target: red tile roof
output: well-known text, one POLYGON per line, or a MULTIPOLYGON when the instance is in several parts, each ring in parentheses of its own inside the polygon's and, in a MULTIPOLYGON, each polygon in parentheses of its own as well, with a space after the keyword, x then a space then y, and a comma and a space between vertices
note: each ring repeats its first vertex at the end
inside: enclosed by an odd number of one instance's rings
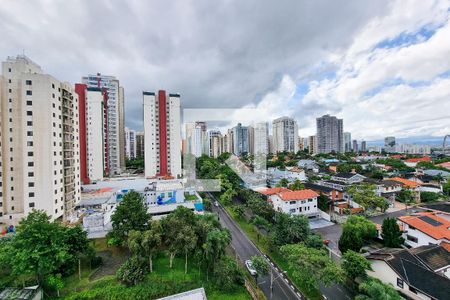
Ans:
POLYGON ((287 191, 279 193, 280 198, 285 201, 298 200, 303 200, 317 197, 320 195, 319 194, 312 190, 308 189, 304 189, 304 190, 291 191, 287 191))
POLYGON ((414 158, 406 159, 405 162, 412 162, 410 163, 418 162, 427 161, 431 161, 431 158, 429 156, 425 156, 425 157, 414 158))
POLYGON ((430 212, 425 212, 423 213, 419 213, 412 215, 399 217, 398 219, 403 222, 430 236, 435 239, 441 239, 445 238, 450 240, 450 221, 436 215, 436 213, 430 212), (424 216, 428 217, 435 221, 436 221, 442 224, 435 226, 419 218, 424 216))
POLYGON ((393 178, 388 179, 391 180, 399 182, 409 187, 415 188, 416 187, 420 185, 416 182, 402 178, 398 177, 395 177, 393 178))
POLYGON ((274 188, 269 188, 259 191, 261 193, 267 196, 268 196, 280 193, 283 192, 290 191, 292 191, 284 187, 276 187, 274 188))
POLYGON ((450 162, 443 162, 445 163, 438 164, 438 166, 443 167, 449 169, 450 169, 450 162))

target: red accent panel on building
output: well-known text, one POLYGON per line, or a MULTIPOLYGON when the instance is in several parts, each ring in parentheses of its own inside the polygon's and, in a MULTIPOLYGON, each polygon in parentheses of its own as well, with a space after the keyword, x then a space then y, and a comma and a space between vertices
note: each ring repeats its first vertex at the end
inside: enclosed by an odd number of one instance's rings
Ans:
POLYGON ((159 115, 159 134, 160 146, 159 157, 160 171, 158 176, 171 176, 168 172, 167 161, 167 123, 166 100, 166 92, 163 90, 159 90, 158 93, 159 115))
POLYGON ((103 111, 104 132, 103 138, 104 142, 104 176, 107 177, 109 176, 109 157, 108 136, 108 94, 105 88, 102 91, 104 102, 103 107, 104 113, 103 111))
POLYGON ((79 121, 79 134, 80 156, 80 178, 83 184, 89 184, 90 180, 88 176, 87 167, 87 149, 86 145, 87 141, 86 132, 86 92, 87 86, 84 84, 75 84, 75 91, 78 95, 79 121))

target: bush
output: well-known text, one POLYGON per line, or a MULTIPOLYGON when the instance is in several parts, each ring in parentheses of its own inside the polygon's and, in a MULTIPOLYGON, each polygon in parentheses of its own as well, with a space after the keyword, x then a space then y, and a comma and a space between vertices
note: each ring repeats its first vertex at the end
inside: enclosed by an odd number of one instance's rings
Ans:
POLYGON ((147 271, 146 268, 146 264, 142 260, 135 256, 133 256, 126 261, 118 270, 116 275, 119 280, 129 286, 131 285, 135 285, 140 282, 144 279, 147 271))
POLYGON ((215 268, 214 275, 214 281, 217 287, 218 288, 225 291, 230 291, 230 292, 235 290, 236 286, 242 286, 244 283, 244 277, 241 271, 235 261, 235 260, 229 257, 223 257, 217 264, 215 268))
POLYGON ((440 196, 440 194, 432 192, 421 192, 420 194, 420 198, 421 202, 433 202, 439 200, 440 196))

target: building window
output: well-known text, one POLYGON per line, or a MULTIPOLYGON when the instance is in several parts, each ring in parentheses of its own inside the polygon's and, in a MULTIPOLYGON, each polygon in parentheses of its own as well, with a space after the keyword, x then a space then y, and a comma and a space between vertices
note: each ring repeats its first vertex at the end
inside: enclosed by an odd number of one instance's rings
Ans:
POLYGON ((26 85, 32 86, 30 85, 32 85, 32 81, 30 80, 26 80, 26 85))
POLYGON ((27 121, 27 126, 32 126, 33 124, 33 122, 31 121, 27 121))
POLYGON ((33 146, 33 141, 27 141, 27 146, 33 146))
POLYGON ((28 100, 27 102, 26 100, 26 104, 29 106, 30 106, 32 105, 32 101, 28 100))
POLYGON ((31 156, 29 157, 33 156, 33 152, 28 152, 28 156, 31 156))
POLYGON ((26 93, 26 95, 32 95, 32 91, 31 90, 27 90, 26 93))
POLYGON ((31 131, 27 131, 27 136, 33 136, 33 132, 31 131))
POLYGON ((289 212, 291 213, 295 213, 296 209, 290 209, 289 212))
POLYGON ((28 162, 28 166, 32 167, 33 165, 34 167, 34 162, 28 162))
POLYGON ((35 203, 34 202, 30 202, 29 205, 30 208, 34 208, 35 207, 35 203))
POLYGON ((290 201, 290 203, 289 201, 290 205, 296 204, 296 201, 290 201))
POLYGON ((410 235, 407 235, 407 240, 415 243, 418 243, 418 238, 410 235))
POLYGON ((398 287, 403 288, 403 280, 399 278, 397 278, 397 285, 398 287))
POLYGON ((34 182, 29 182, 28 185, 28 187, 34 187, 34 182))
POLYGON ((27 115, 30 116, 34 115, 33 114, 32 111, 27 111, 27 115))
POLYGON ((30 192, 29 195, 29 197, 34 197, 35 195, 35 193, 34 192, 30 192))
POLYGON ((28 177, 34 177, 34 172, 28 172, 28 177))

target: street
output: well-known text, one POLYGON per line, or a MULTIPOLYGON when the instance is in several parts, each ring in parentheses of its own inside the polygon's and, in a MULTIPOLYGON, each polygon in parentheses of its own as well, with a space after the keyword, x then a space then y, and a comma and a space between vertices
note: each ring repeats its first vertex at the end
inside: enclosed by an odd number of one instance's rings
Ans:
MULTIPOLYGON (((240 228, 228 215, 221 206, 217 207, 213 206, 213 212, 218 214, 222 226, 230 230, 232 237, 231 246, 234 248, 238 255, 240 260, 243 262, 255 255, 262 255, 262 254, 243 232, 240 228)), ((274 286, 272 298, 271 298, 270 287, 270 275, 258 277, 259 286, 268 299, 303 299, 294 290, 287 282, 283 275, 275 268, 272 265, 271 268, 275 278, 278 277, 275 281, 273 285, 274 286)))
MULTIPOLYGON (((232 240, 231 244, 237 253, 241 261, 243 262, 255 255, 263 255, 240 228, 238 224, 227 214, 222 206, 217 207, 213 206, 212 210, 219 215, 221 225, 230 230, 232 236, 232 240)), ((297 292, 280 271, 274 267, 270 266, 276 279, 274 283, 273 296, 272 298, 270 296, 270 276, 265 276, 258 279, 259 286, 269 300, 270 299, 304 299, 297 292)), ((325 287, 321 285, 320 289, 326 299, 347 300, 354 298, 345 286, 339 285, 334 285, 330 287, 325 287)), ((211 199, 215 199, 213 195, 210 194, 211 199)))

